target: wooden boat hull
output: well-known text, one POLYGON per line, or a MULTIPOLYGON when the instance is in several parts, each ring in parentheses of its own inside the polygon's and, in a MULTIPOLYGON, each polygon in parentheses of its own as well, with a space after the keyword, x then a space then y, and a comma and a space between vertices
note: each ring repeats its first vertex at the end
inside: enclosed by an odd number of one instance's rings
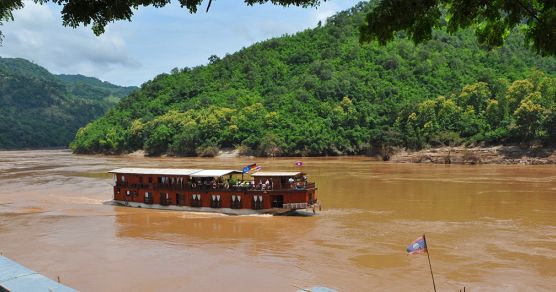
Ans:
POLYGON ((141 208, 163 210, 183 211, 190 212, 216 213, 228 215, 255 215, 260 214, 283 215, 304 215, 308 215, 312 213, 312 206, 306 209, 291 209, 281 208, 259 209, 258 210, 252 209, 241 209, 221 208, 199 207, 182 206, 172 205, 148 204, 136 202, 130 202, 115 200, 113 200, 106 203, 119 206, 141 208))

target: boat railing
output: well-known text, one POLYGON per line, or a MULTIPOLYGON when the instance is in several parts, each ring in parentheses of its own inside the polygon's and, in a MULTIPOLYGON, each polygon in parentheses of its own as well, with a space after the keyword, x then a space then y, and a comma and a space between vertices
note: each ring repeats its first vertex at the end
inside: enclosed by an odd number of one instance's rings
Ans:
POLYGON ((283 204, 283 208, 286 209, 306 209, 308 204, 306 203, 285 203, 287 204, 283 204))
POLYGON ((142 189, 165 190, 188 191, 235 191, 239 192, 250 191, 273 191, 303 190, 312 189, 316 187, 315 182, 300 182, 288 184, 281 187, 274 187, 269 185, 251 184, 242 183, 235 185, 230 185, 226 183, 208 184, 200 184, 198 185, 194 183, 188 184, 165 184, 159 183, 145 184, 143 183, 135 184, 124 182, 118 182, 115 187, 122 187, 132 189, 142 189))

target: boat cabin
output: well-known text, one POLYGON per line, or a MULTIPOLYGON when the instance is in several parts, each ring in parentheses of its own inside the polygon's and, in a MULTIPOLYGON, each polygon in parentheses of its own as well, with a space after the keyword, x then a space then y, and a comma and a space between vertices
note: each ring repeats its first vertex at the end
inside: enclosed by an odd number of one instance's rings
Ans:
POLYGON ((317 203, 315 183, 308 182, 304 172, 258 172, 251 174, 246 174, 236 170, 169 169, 141 168, 121 168, 110 171, 113 175, 114 183, 114 202, 128 206, 152 208, 226 213, 235 214, 270 213, 280 213, 298 209, 313 208, 317 203))

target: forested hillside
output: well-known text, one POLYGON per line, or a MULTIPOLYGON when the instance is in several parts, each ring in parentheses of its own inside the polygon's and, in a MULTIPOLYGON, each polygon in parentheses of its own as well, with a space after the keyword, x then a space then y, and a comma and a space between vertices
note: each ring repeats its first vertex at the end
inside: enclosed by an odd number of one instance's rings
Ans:
POLYGON ((137 88, 129 87, 121 87, 92 78, 83 76, 63 75, 59 76, 51 74, 44 68, 23 59, 0 58, 0 149, 38 148, 67 146, 74 136, 76 131, 90 121, 102 115, 122 98, 137 88))
POLYGON ((221 58, 211 56, 209 65, 192 68, 175 69, 169 74, 161 74, 124 99, 104 116, 79 130, 71 146, 76 153, 120 153, 143 149, 150 155, 212 155, 220 148, 234 147, 245 153, 266 156, 295 155, 330 155, 386 152, 393 147, 407 147, 413 149, 441 145, 523 143, 552 143, 556 138, 556 59, 539 57, 522 46, 520 31, 512 31, 504 47, 489 51, 479 47, 472 32, 464 31, 452 36, 438 29, 432 40, 416 47, 402 35, 384 48, 375 44, 359 45, 358 27, 363 23, 368 4, 360 4, 353 8, 329 18, 325 25, 295 34, 267 40, 221 58))

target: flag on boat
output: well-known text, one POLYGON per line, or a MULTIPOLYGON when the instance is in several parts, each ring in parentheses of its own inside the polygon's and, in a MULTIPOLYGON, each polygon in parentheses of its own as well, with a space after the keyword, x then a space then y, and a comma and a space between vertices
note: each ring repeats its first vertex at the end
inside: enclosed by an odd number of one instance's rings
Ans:
POLYGON ((257 172, 261 170, 263 168, 260 166, 256 166, 254 170, 253 171, 253 172, 257 172))
POLYGON ((301 161, 296 161, 295 164, 297 166, 303 166, 303 162, 301 161))
POLYGON ((424 236, 421 236, 415 240, 409 245, 408 246, 406 250, 408 254, 418 254, 422 253, 427 252, 427 245, 424 236))
POLYGON ((243 168, 243 173, 247 173, 253 170, 257 167, 256 164, 253 164, 249 165, 243 168))

